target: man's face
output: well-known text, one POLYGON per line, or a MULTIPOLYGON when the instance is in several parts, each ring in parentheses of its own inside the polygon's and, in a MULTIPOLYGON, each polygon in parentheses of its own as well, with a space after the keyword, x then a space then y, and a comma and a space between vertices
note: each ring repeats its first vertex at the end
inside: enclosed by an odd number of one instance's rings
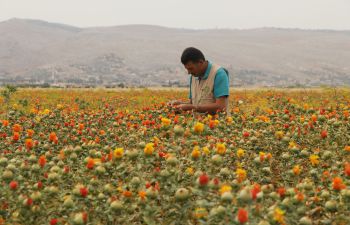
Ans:
POLYGON ((199 77, 203 75, 203 68, 204 62, 205 61, 201 60, 198 62, 193 62, 191 61, 184 65, 189 74, 193 75, 195 77, 199 77))

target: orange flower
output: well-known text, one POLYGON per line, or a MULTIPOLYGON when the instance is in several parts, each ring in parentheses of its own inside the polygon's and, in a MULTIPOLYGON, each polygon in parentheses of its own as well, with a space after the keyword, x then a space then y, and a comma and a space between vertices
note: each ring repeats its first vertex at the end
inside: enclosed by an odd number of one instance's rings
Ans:
POLYGON ((346 163, 345 166, 344 170, 345 176, 346 174, 349 178, 350 176, 350 163, 346 163))
POLYGON ((84 128, 84 124, 81 124, 81 122, 78 126, 79 131, 80 130, 83 130, 84 128))
POLYGON ((131 197, 132 196, 132 192, 131 191, 127 191, 127 190, 123 192, 123 196, 127 197, 131 197))
POLYGON ((9 125, 9 121, 7 120, 3 120, 2 123, 3 126, 5 127, 9 125))
POLYGON ((65 157, 64 150, 61 150, 59 154, 59 157, 62 161, 65 157))
POLYGON ((349 117, 350 115, 349 111, 343 111, 344 118, 345 117, 349 117))
POLYGON ((346 188, 346 185, 345 185, 340 177, 335 177, 333 180, 333 189, 337 191, 339 191, 346 188))
POLYGON ((296 199, 300 202, 302 202, 304 199, 305 198, 303 194, 299 192, 298 194, 297 192, 296 199))
POLYGON ((201 153, 199 149, 200 149, 199 146, 195 146, 191 154, 192 158, 197 159, 199 158, 201 153))
POLYGON ((32 139, 26 139, 25 141, 25 145, 28 150, 29 150, 33 147, 34 143, 33 143, 32 139))
POLYGON ((20 132, 22 129, 21 125, 17 124, 16 123, 13 127, 13 131, 16 132, 20 132))
POLYGON ((348 152, 350 152, 350 146, 345 146, 344 150, 348 152))
POLYGON ((146 192, 144 191, 139 191, 139 193, 138 194, 141 200, 145 200, 146 196, 146 192))
POLYGON ((49 140, 52 142, 57 142, 58 139, 56 133, 55 132, 51 132, 49 136, 49 140))
POLYGON ((314 113, 311 118, 312 121, 315 122, 317 121, 317 117, 314 113))
POLYGON ((13 141, 18 141, 20 137, 20 134, 18 132, 14 132, 13 137, 13 141))
POLYGON ((28 137, 32 137, 34 133, 35 132, 31 129, 28 129, 27 131, 27 135, 28 137))
POLYGON ((93 169, 95 164, 95 163, 94 159, 90 158, 89 157, 86 167, 89 169, 93 169))
POLYGON ((38 162, 41 167, 44 167, 46 163, 47 160, 46 159, 45 155, 41 155, 43 156, 40 156, 38 162))
POLYGON ((299 175, 301 171, 300 167, 301 166, 297 165, 293 167, 293 171, 294 175, 299 175))

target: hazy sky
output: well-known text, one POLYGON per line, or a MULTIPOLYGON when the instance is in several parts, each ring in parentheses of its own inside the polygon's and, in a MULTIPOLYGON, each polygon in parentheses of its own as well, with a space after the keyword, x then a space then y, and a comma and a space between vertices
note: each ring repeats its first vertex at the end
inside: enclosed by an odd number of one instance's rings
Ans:
POLYGON ((350 30, 350 0, 210 0, 116 0, 0 0, 0 22, 14 17, 21 18, 39 19, 54 22, 62 23, 81 27, 102 26, 122 25, 129 24, 148 24, 172 27, 201 29, 206 28, 245 28, 268 27, 300 28, 309 29, 345 29, 350 30))

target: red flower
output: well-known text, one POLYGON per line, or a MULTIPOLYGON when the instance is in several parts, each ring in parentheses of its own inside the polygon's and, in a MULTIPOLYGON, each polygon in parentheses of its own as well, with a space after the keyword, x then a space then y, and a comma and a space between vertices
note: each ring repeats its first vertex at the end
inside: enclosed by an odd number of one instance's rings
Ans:
POLYGON ((30 198, 28 198, 26 202, 27 207, 28 206, 31 206, 33 204, 33 200, 30 198))
POLYGON ((54 218, 52 220, 51 218, 50 225, 56 225, 58 223, 58 219, 54 218))
POLYGON ((88 214, 85 212, 82 213, 83 221, 86 223, 88 219, 88 214))
POLYGON ((65 173, 69 173, 70 169, 68 166, 64 166, 64 171, 65 173))
POLYGON ((88 194, 88 189, 84 187, 82 188, 80 188, 80 193, 82 197, 86 197, 88 194))
POLYGON ((209 181, 209 177, 205 174, 202 174, 199 178, 199 183, 202 187, 203 186, 207 185, 209 181))
POLYGON ((15 190, 16 190, 18 186, 18 182, 14 181, 11 181, 9 185, 10 187, 10 189, 15 190))
POLYGON ((37 184, 37 188, 40 189, 43 187, 43 183, 40 181, 38 181, 37 184))
POLYGON ((214 178, 213 181, 214 185, 219 185, 219 179, 218 178, 214 178))
POLYGON ((166 155, 166 153, 160 151, 159 154, 158 152, 159 157, 164 158, 166 155))
POLYGON ((326 130, 322 130, 321 133, 321 138, 324 139, 328 136, 328 134, 326 130))
POLYGON ((280 187, 280 189, 279 187, 277 191, 281 198, 285 196, 286 189, 284 187, 280 187))
POLYGON ((250 136, 250 133, 246 131, 244 132, 243 133, 243 137, 247 138, 248 137, 250 136))
POLYGON ((237 217, 238 221, 242 224, 246 223, 248 220, 248 213, 245 209, 241 208, 238 210, 238 212, 237 217))

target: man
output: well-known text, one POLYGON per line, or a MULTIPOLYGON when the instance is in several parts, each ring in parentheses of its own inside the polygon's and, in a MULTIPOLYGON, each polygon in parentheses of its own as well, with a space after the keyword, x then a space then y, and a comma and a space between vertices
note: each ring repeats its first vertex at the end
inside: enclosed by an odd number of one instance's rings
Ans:
POLYGON ((214 114, 219 111, 225 111, 229 115, 228 99, 229 101, 229 78, 227 70, 206 60, 202 52, 196 48, 190 47, 184 50, 181 57, 181 61, 190 75, 190 83, 189 102, 185 102, 177 100, 170 102, 170 105, 179 110, 186 111, 192 110, 196 112, 214 114))

